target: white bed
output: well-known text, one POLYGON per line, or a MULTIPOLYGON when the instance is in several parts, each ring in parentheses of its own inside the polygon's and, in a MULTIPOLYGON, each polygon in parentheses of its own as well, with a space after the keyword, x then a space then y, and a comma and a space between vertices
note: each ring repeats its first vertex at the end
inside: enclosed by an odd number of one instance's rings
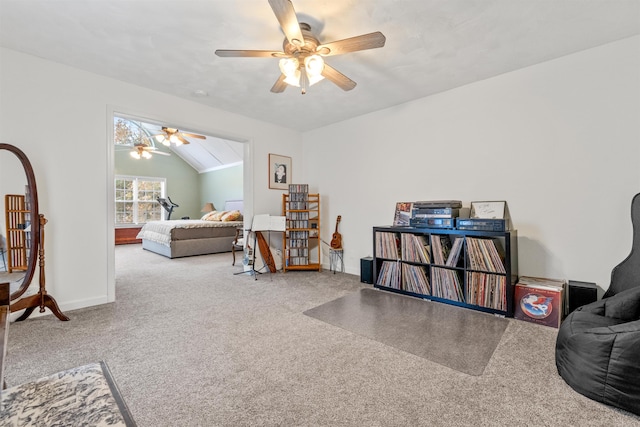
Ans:
MULTIPOLYGON (((136 237, 142 240, 143 249, 171 258, 227 252, 231 251, 232 243, 235 237, 237 229, 243 227, 243 221, 208 221, 197 219, 199 220, 183 220, 151 221, 146 223, 136 237)), ((242 201, 228 201, 225 205, 225 211, 237 210, 241 212, 242 201)))

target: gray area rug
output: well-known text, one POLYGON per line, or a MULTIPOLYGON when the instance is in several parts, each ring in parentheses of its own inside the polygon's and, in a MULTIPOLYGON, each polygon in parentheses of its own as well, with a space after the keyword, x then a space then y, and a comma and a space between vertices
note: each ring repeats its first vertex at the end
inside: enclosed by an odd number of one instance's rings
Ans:
POLYGON ((508 320, 494 315, 463 308, 373 289, 361 289, 360 291, 337 299, 304 312, 304 314, 338 327, 467 374, 477 376, 482 375, 508 324, 508 320))
POLYGON ((137 426, 123 400, 106 363, 102 361, 74 368, 3 390, 0 402, 0 426, 70 426, 74 425, 128 427, 137 426))

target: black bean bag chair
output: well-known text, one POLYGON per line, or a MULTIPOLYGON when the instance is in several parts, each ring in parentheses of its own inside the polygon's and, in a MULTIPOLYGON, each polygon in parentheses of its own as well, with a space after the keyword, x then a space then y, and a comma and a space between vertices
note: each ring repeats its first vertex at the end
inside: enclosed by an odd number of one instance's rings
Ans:
POLYGON ((640 415, 640 218, 640 193, 632 199, 631 213, 634 232, 632 249, 630 255, 612 270, 611 283, 602 300, 580 307, 568 315, 560 326, 556 342, 556 366, 561 377, 576 391, 594 400, 640 415))
POLYGON ((576 391, 594 400, 626 410, 640 415, 640 286, 619 293, 611 297, 580 307, 569 315, 560 326, 556 344, 556 366, 561 377, 576 391))

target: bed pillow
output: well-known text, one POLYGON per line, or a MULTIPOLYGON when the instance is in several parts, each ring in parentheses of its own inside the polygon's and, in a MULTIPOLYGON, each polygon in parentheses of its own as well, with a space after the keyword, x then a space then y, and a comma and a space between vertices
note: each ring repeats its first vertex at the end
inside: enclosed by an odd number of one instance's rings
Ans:
POLYGON ((223 216, 229 211, 217 211, 216 213, 209 218, 209 220, 216 221, 221 221, 223 216))
POLYGON ((218 212, 214 210, 214 211, 209 212, 205 214, 201 217, 201 220, 211 220, 211 217, 217 213, 218 212))
POLYGON ((240 211, 236 210, 232 211, 230 211, 226 213, 226 214, 222 216, 221 221, 226 222, 235 221, 239 221, 242 217, 240 211))

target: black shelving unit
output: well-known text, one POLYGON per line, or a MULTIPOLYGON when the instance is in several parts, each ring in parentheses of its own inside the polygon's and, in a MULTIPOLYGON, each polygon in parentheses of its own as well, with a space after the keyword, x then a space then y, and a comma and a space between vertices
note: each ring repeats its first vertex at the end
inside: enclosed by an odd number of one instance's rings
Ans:
POLYGON ((450 229, 380 226, 373 228, 373 281, 376 288, 508 317, 513 317, 514 309, 514 287, 518 277, 518 263, 517 230, 500 232, 494 231, 474 231, 450 229), (434 249, 437 253, 439 248, 454 248, 455 239, 460 239, 458 256, 453 255, 449 258, 446 249, 442 257, 434 256, 434 249), (425 256, 420 247, 428 247, 429 255, 425 256))

